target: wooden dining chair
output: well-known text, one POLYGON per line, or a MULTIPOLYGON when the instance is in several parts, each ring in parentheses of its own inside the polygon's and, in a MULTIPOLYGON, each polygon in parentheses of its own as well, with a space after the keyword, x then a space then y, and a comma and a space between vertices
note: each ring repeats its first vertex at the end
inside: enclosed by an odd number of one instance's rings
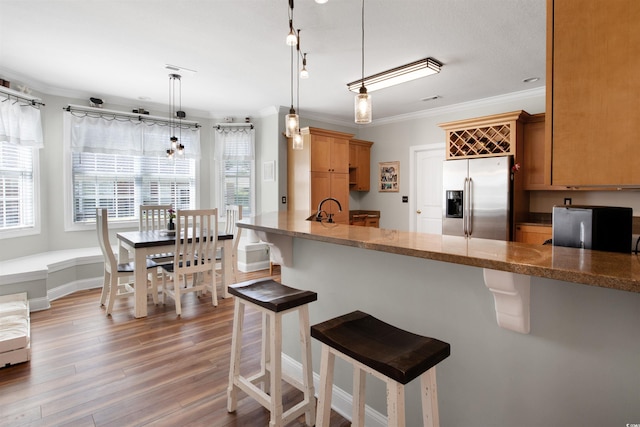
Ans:
MULTIPOLYGON (((168 225, 170 218, 170 211, 173 206, 169 204, 155 205, 146 205, 144 204, 139 206, 139 231, 152 231, 167 230, 168 225)), ((160 253, 150 255, 147 257, 158 265, 158 269, 149 272, 149 280, 155 280, 156 284, 161 284, 157 279, 161 273, 159 266, 162 264, 168 264, 173 262, 173 253, 160 253), (154 278, 150 277, 153 275, 157 276, 154 278)), ((158 304, 158 289, 150 288, 149 291, 152 295, 154 303, 158 304)))
MULTIPOLYGON (((232 252, 229 254, 224 254, 224 257, 231 256, 232 260, 231 266, 232 264, 233 283, 237 283, 238 271, 238 259, 237 252, 242 230, 241 228, 237 227, 237 222, 242 219, 242 205, 227 205, 225 208, 225 234, 233 235, 232 252)), ((221 272, 222 266, 222 257, 217 257, 216 272, 221 272)), ((224 295, 227 296, 227 290, 224 288, 224 295)))
POLYGON ((181 294, 189 292, 202 292, 211 291, 213 305, 218 306, 215 273, 215 254, 217 246, 218 230, 218 209, 203 209, 201 210, 178 210, 176 221, 176 239, 173 263, 161 265, 163 276, 163 303, 165 303, 167 295, 174 298, 177 316, 181 316, 182 311, 181 302, 181 294), (171 284, 166 281, 168 276, 173 279, 171 284), (190 277, 191 284, 187 283, 190 277))
POLYGON ((169 222, 169 211, 173 207, 170 205, 143 205, 145 204, 139 206, 139 231, 144 231, 163 230, 167 229, 167 225, 169 222))
MULTIPOLYGON (((134 290, 132 286, 128 283, 120 283, 121 278, 129 278, 134 275, 135 267, 135 262, 122 263, 118 263, 109 241, 108 220, 108 210, 100 207, 96 210, 96 226, 99 245, 104 258, 104 277, 102 291, 100 301, 101 306, 107 305, 106 312, 107 316, 111 315, 115 300, 121 298, 133 296, 134 290)), ((146 268, 154 270, 158 267, 156 263, 151 260, 147 260, 146 268)), ((157 282, 154 274, 151 281, 151 289, 157 289, 157 282)))

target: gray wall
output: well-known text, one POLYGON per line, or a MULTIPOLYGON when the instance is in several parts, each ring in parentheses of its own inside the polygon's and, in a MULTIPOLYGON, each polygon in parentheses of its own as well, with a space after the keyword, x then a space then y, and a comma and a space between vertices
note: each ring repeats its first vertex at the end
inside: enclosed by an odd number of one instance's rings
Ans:
MULTIPOLYGON (((500 328, 496 323, 493 297, 483 283, 482 269, 295 238, 293 242, 293 268, 282 267, 282 280, 286 285, 318 291, 318 300, 310 305, 311 325, 354 310, 362 310, 392 324, 416 333, 438 338, 451 344, 451 356, 436 367, 441 426, 479 426, 558 427, 570 425, 589 427, 623 426, 640 420, 640 331, 640 294, 619 291, 533 277, 531 283, 531 334, 525 335, 500 328)), ((407 426, 421 426, 418 381, 412 381, 407 391, 407 426)), ((385 396, 383 383, 368 377, 366 403, 385 414, 385 396)), ((337 363, 335 379, 338 386, 351 394, 351 369, 343 363, 337 363)), ((299 361, 297 334, 285 336, 284 352, 299 361)), ((314 372, 319 373, 320 354, 318 342, 312 339, 314 372)), ((287 331, 297 326, 297 317, 285 318, 287 331)))
MULTIPOLYGON (((409 193, 410 147, 431 144, 444 144, 444 131, 438 127, 439 123, 494 114, 523 109, 532 114, 544 111, 544 89, 538 89, 442 108, 435 107, 418 114, 386 120, 375 120, 371 125, 359 126, 349 123, 342 123, 311 116, 301 116, 301 127, 311 126, 352 133, 356 138, 373 141, 371 153, 371 191, 366 193, 350 192, 350 209, 381 210, 381 227, 408 231, 410 222, 409 203, 401 203, 402 196, 415 197, 409 193), (377 162, 400 160, 400 193, 381 193, 377 191, 377 162)), ((44 99, 43 120, 45 147, 40 152, 40 173, 42 230, 39 235, 4 240, 0 246, 0 261, 50 250, 96 246, 95 231, 65 232, 64 227, 64 214, 62 197, 64 189, 62 169, 63 160, 62 121, 63 108, 70 104, 87 105, 85 100, 35 93, 44 99)), ((281 202, 282 196, 287 196, 287 141, 283 134, 284 117, 289 109, 282 107, 264 109, 260 117, 250 118, 256 126, 256 167, 257 213, 287 209, 281 202), (276 160, 277 181, 262 181, 263 162, 276 160)), ((562 204, 564 197, 571 197, 575 203, 628 206, 640 211, 640 195, 637 191, 563 192, 531 192, 531 210, 538 212, 550 212, 553 204, 562 204)), ((215 166, 213 159, 214 133, 211 128, 217 123, 224 121, 222 117, 212 118, 205 112, 187 112, 190 119, 197 120, 201 125, 202 158, 199 169, 200 185, 200 206, 212 206, 216 201, 215 166)), ((120 100, 118 104, 107 104, 104 108, 128 111, 138 104, 132 100, 120 100)), ((154 114, 164 116, 163 106, 147 108, 154 114)))

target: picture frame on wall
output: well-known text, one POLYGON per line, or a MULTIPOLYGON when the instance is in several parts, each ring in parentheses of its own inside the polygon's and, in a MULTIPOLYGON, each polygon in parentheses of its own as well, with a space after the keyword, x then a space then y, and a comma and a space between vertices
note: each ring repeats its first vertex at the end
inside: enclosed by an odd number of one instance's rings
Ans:
POLYGON ((399 169, 400 161, 392 161, 390 162, 379 162, 379 177, 378 192, 399 192, 399 169))

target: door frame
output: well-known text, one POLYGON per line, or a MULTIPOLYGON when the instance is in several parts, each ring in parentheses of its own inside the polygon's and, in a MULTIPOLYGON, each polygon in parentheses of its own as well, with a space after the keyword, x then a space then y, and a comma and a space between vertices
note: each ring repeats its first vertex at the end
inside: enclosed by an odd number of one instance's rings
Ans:
POLYGON ((417 155, 419 152, 428 151, 442 150, 445 155, 445 151, 446 145, 444 140, 440 143, 433 143, 409 147, 410 151, 410 168, 409 172, 410 178, 409 182, 410 186, 409 193, 410 194, 409 201, 409 229, 412 233, 417 231, 417 223, 416 206, 418 185, 417 184, 417 155))

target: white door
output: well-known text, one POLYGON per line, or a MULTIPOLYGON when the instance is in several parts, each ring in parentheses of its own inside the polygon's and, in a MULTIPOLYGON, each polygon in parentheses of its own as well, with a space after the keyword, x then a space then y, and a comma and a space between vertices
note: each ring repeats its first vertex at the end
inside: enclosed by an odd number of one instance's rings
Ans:
POLYGON ((442 203, 443 199, 442 186, 442 166, 445 155, 444 145, 436 144, 426 146, 416 147, 412 152, 412 161, 415 173, 413 174, 415 194, 413 195, 415 202, 412 209, 412 229, 420 233, 442 234, 442 203))

